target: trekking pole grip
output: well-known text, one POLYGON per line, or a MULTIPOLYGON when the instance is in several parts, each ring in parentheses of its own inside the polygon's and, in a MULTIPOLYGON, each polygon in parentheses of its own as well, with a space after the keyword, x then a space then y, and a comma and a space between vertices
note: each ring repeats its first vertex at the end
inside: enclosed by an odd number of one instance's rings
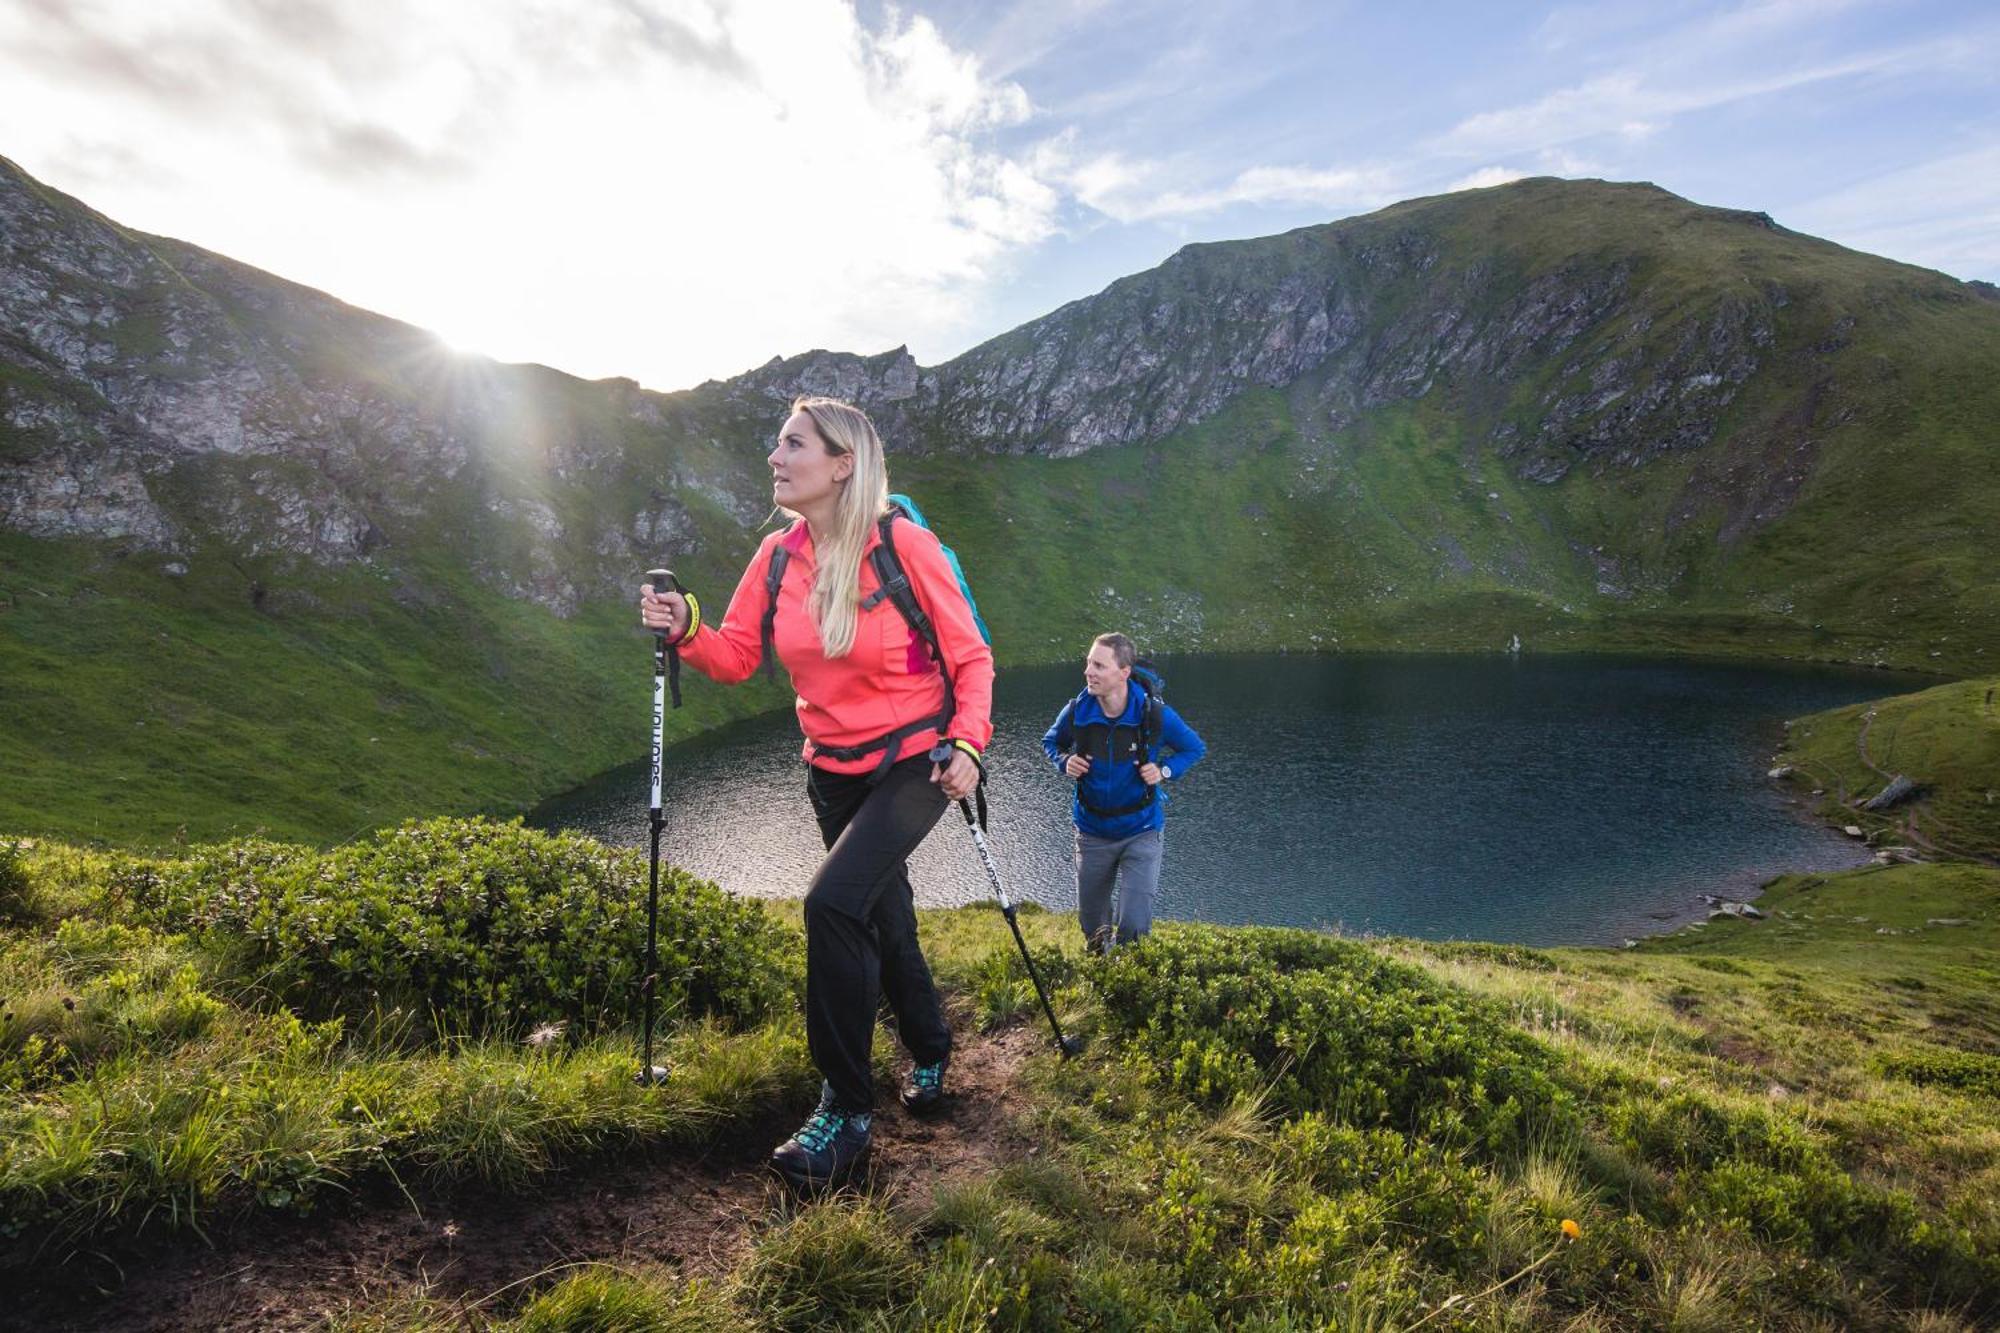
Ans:
MULTIPOLYGON (((646 572, 654 593, 663 595, 669 592, 684 592, 675 575, 670 569, 656 568, 646 572)), ((666 630, 655 630, 655 634, 665 638, 666 630)))
MULTIPOLYGON (((677 709, 683 705, 680 687, 680 657, 677 644, 668 644, 665 630, 656 630, 655 634, 658 647, 664 654, 668 670, 669 684, 673 707, 677 709)), ((656 568, 646 573, 655 594, 675 592, 686 594, 674 574, 670 569, 656 568)))

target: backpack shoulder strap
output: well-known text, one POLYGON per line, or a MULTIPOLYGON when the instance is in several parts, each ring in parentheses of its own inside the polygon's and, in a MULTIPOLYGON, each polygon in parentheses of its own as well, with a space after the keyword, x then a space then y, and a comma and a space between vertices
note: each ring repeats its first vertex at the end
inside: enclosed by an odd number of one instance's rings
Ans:
POLYGON ((761 621, 762 666, 767 677, 775 679, 775 655, 773 647, 774 624, 779 592, 791 554, 783 539, 792 531, 792 525, 788 525, 773 545, 768 559, 765 580, 766 604, 761 621))
POLYGON ((878 579, 880 595, 890 600, 912 630, 918 634, 941 669, 945 670, 940 643, 933 623, 918 601, 895 549, 892 527, 902 511, 895 506, 878 521, 880 543, 869 554, 878 579))
POLYGON ((943 655, 935 627, 917 599, 894 547, 893 528, 897 518, 905 516, 899 506, 892 506, 878 522, 879 543, 868 555, 879 582, 879 594, 886 595, 911 629, 925 644, 938 668, 943 687, 943 705, 937 730, 942 737, 956 712, 955 686, 950 668, 943 655))
POLYGON ((1153 762, 1152 749, 1160 742, 1163 725, 1164 702, 1155 688, 1141 685, 1142 697, 1139 725, 1139 739, 1141 750, 1141 762, 1153 762))

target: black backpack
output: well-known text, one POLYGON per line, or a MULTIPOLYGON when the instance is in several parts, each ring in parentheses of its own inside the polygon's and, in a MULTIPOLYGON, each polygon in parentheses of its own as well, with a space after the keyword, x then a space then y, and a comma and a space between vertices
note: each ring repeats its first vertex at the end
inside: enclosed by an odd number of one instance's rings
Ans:
MULTIPOLYGON (((1152 755, 1161 738, 1164 709, 1163 692, 1166 683, 1148 659, 1135 659, 1129 686, 1138 689, 1142 697, 1135 749, 1134 763, 1141 766, 1153 760, 1152 755)), ((1157 785, 1147 785, 1142 800, 1121 807, 1105 808, 1092 805, 1084 794, 1083 778, 1076 781, 1078 803, 1089 813, 1100 818, 1116 818, 1146 809, 1157 800, 1157 785)), ((1110 750, 1110 737, 1106 738, 1106 750, 1110 750)), ((1076 702, 1085 697, 1080 693, 1076 702)))

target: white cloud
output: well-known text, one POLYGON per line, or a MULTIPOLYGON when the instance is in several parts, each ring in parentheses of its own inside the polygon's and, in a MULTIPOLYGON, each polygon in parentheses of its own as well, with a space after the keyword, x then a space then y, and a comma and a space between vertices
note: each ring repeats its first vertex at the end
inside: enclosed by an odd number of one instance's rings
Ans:
POLYGON ((1929 71, 1976 70, 1992 56, 1991 33, 1958 36, 1814 59, 1811 38, 1835 12, 1855 7, 1861 0, 1757 0, 1648 39, 1616 67, 1527 102, 1467 116, 1426 146, 1434 152, 1490 157, 1555 149, 1593 139, 1634 142, 1654 136, 1682 115, 1837 81, 1912 75, 1929 71))
POLYGON ((1446 192, 1485 188, 1525 178, 1528 173, 1512 168, 1496 165, 1490 165, 1463 176, 1446 187, 1446 192))
POLYGON ((2000 141, 1871 177, 1787 209, 1783 220, 1790 225, 1855 248, 1966 277, 2000 275, 2000 141))
POLYGON ((1588 48, 1609 38, 1626 35, 1660 21, 1668 11, 1653 0, 1596 0, 1591 4, 1558 5, 1547 12, 1535 32, 1536 45, 1549 53, 1559 53, 1588 48))
POLYGON ((504 358, 538 359, 584 375, 628 374, 670 388, 818 345, 873 351, 907 340, 924 360, 959 346, 985 296, 1022 252, 1053 234, 1060 195, 1029 158, 1004 151, 995 135, 1032 117, 1027 93, 951 46, 929 20, 894 14, 870 31, 843 0, 426 0, 367 7, 289 0, 16 0, 0 6, 0 136, 24 167, 125 223, 193 241, 504 358))
POLYGON ((1378 206, 1394 200, 1397 178, 1390 171, 1374 165, 1340 168, 1259 165, 1244 169, 1223 183, 1205 186, 1182 179, 1193 170, 1165 160, 1135 159, 1116 153, 1099 154, 1079 161, 1068 160, 1066 142, 1042 145, 1043 170, 1058 180, 1080 203, 1121 223, 1191 217, 1216 212, 1235 205, 1304 204, 1340 213, 1378 206))

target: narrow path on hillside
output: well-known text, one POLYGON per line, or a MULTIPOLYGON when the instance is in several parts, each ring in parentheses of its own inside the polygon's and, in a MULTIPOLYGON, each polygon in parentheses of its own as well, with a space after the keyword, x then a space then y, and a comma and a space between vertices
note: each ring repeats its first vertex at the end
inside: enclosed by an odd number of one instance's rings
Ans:
POLYGON ((1878 713, 1871 707, 1862 716, 1862 725, 1857 737, 1857 749, 1860 760, 1867 768, 1886 782, 1890 780, 1891 775, 1885 772, 1874 763, 1869 755, 1868 736, 1878 713))
MULTIPOLYGON (((789 1119, 698 1158, 646 1152, 592 1161, 513 1190, 471 1189, 417 1194, 421 1215, 391 1186, 369 1188, 366 1202, 341 1215, 310 1218, 249 1217, 218 1237, 214 1249, 187 1238, 121 1257, 123 1284, 109 1296, 47 1296, 0 1310, 0 1328, 128 1333, 321 1329, 330 1315, 362 1310, 400 1295, 424 1295, 462 1314, 511 1308, 526 1280, 558 1266, 583 1263, 665 1266, 686 1276, 720 1277, 745 1257, 758 1227, 790 1205, 786 1191, 766 1170, 763 1157, 795 1125, 789 1119)), ((1027 1140, 1012 1127, 1019 1108, 1018 1075, 1025 1058, 1046 1044, 1038 1030, 1021 1024, 994 1034, 961 1033, 948 1084, 954 1097, 942 1115, 924 1122, 906 1114, 887 1087, 875 1121, 873 1165, 865 1190, 890 1205, 924 1206, 943 1182, 986 1174, 1029 1150, 1027 1140)), ((115 1282, 120 1273, 105 1262, 100 1281, 115 1282)))

